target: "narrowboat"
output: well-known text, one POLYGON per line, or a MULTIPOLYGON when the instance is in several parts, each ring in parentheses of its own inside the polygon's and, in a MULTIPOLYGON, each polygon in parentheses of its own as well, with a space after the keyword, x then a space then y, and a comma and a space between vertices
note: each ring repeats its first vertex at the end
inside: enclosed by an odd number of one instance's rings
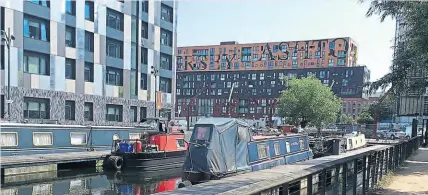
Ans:
POLYGON ((185 162, 182 169, 183 173, 182 177, 183 181, 188 181, 193 184, 215 179, 219 179, 225 177, 245 172, 251 172, 274 167, 280 165, 294 163, 311 159, 313 155, 311 149, 309 148, 307 135, 299 134, 291 134, 275 136, 252 136, 249 125, 245 122, 239 119, 229 118, 203 118, 198 121, 194 127, 193 133, 188 144, 188 151, 185 162))
POLYGON ((123 139, 138 139, 144 134, 152 134, 161 131, 165 132, 167 127, 155 124, 155 122, 159 123, 164 122, 164 119, 155 119, 149 118, 138 126, 131 127, 113 126, 93 126, 71 125, 48 124, 13 123, 2 121, 1 124, 0 141, 1 151, 1 156, 25 155, 42 154, 63 153, 71 152, 98 151, 104 151, 108 152, 111 150, 112 140, 123 139))
MULTIPOLYGON (((184 162, 186 155, 187 144, 186 144, 184 139, 185 137, 184 133, 176 132, 167 133, 166 131, 158 131, 160 132, 142 133, 140 137, 129 139, 113 139, 111 150, 111 155, 107 155, 103 163, 104 169, 113 169, 117 170, 128 169, 137 169, 140 171, 156 171, 180 168, 184 162)), ((152 125, 153 126, 157 125, 155 120, 152 125)))
POLYGON ((93 151, 104 151, 108 152, 111 147, 112 139, 129 138, 127 139, 139 138, 143 132, 156 131, 159 130, 144 126, 140 127, 99 126, 64 125, 52 124, 38 124, 12 123, 2 122, 0 136, 1 156, 25 155, 42 154, 93 151))

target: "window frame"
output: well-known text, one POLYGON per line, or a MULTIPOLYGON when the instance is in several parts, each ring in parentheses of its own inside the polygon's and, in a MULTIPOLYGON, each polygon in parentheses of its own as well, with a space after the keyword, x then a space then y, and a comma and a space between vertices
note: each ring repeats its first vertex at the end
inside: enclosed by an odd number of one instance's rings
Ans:
POLYGON ((121 41, 110 38, 107 38, 106 41, 106 56, 109 57, 120 59, 123 59, 123 42, 121 41), (115 49, 115 55, 112 55, 110 51, 110 47, 114 45, 116 45, 114 51, 115 49))
POLYGON ((75 121, 76 119, 76 111, 75 113, 76 109, 75 110, 76 106, 76 102, 73 100, 65 100, 64 109, 64 114, 65 114, 64 116, 65 120, 70 121, 75 121), (70 108, 69 112, 70 110, 69 117, 71 118, 67 118, 67 109, 65 108, 70 107, 69 110, 70 108), (67 104, 72 103, 69 105, 67 104))
POLYGON ((50 8, 50 1, 46 0, 37 0, 37 3, 36 0, 29 0, 31 1, 26 1, 28 2, 36 4, 41 6, 50 8), (47 5, 43 5, 43 2, 47 3, 45 4, 47 5))
POLYGON ((93 54, 94 50, 94 33, 87 31, 85 31, 85 48, 84 48, 86 52, 92 52, 93 54))
POLYGON ((172 79, 170 78, 163 77, 159 77, 159 90, 164 93, 171 93, 172 87, 172 79), (164 83, 168 86, 164 86, 167 88, 163 90, 161 88, 162 84, 162 80, 163 81, 168 83, 164 83))
POLYGON ((148 13, 148 11, 149 1, 147 0, 143 0, 141 1, 142 5, 142 12, 147 13, 148 13))
POLYGON ((107 8, 106 17, 106 26, 116 30, 123 31, 124 31, 124 17, 123 13, 121 13, 109 8, 107 8), (115 18, 115 24, 111 24, 109 18, 110 16, 114 16, 115 18))
POLYGON ((138 122, 138 113, 137 115, 138 110, 137 106, 130 106, 130 115, 131 115, 131 110, 134 110, 135 111, 133 115, 134 116, 131 116, 133 119, 133 120, 129 122, 135 122, 133 123, 138 122))
POLYGON ((24 97, 24 107, 23 111, 24 119, 50 119, 50 100, 46 98, 25 97, 24 97), (30 115, 28 107, 29 106, 29 102, 36 102, 38 103, 39 111, 38 109, 39 114, 39 118, 30 118, 30 115), (45 104, 45 108, 46 116, 45 118, 41 118, 41 110, 40 112, 41 107, 41 103, 43 103, 45 104), (27 112, 27 117, 25 117, 25 112, 27 112), (24 109, 27 108, 27 110, 24 109))
POLYGON ((173 43, 172 44, 173 40, 173 36, 172 38, 173 35, 171 31, 161 28, 161 36, 160 34, 161 45, 163 45, 167 46, 172 47, 173 43))
POLYGON ((76 2, 73 0, 66 0, 65 3, 66 8, 65 11, 66 14, 69 15, 75 16, 76 14, 76 2), (68 7, 68 3, 71 3, 71 10, 72 8, 71 12, 69 12, 68 7))
POLYGON ((161 20, 171 23, 173 23, 174 13, 174 12, 173 8, 162 3, 161 4, 161 20), (164 11, 166 11, 165 14, 164 16, 164 11))
POLYGON ((77 146, 86 145, 88 144, 88 134, 85 132, 70 132, 70 144, 73 145, 77 146), (71 141, 73 133, 74 134, 81 134, 85 135, 85 143, 79 144, 73 144, 71 141))
POLYGON ((267 149, 267 143, 257 143, 257 152, 259 159, 260 160, 269 158, 269 151, 267 149), (264 149, 265 153, 266 153, 265 156, 261 157, 263 156, 259 154, 263 151, 261 150, 264 149), (262 148, 262 146, 263 146, 265 147, 262 148))
POLYGON ((123 69, 116 68, 107 66, 105 74, 106 80, 105 79, 106 85, 119 86, 123 86, 123 69), (115 79, 115 83, 110 83, 110 72, 114 72, 115 73, 114 77, 115 79), (119 81, 117 80, 118 78, 119 76, 119 81))
POLYGON ((139 63, 144 64, 148 64, 148 49, 144 47, 141 47, 141 62, 139 63))
POLYGON ((48 146, 53 146, 54 144, 54 140, 53 133, 51 132, 33 132, 32 135, 33 146, 39 147, 48 146), (37 134, 50 134, 51 136, 52 144, 48 145, 50 144, 46 145, 37 145, 33 142, 35 141, 34 137, 35 139, 34 135, 37 134))
POLYGON ((66 29, 65 34, 66 32, 65 39, 65 46, 68 47, 75 48, 76 46, 76 29, 74 27, 66 26, 66 29), (67 40, 67 33, 71 33, 71 39, 73 40, 67 40), (72 43, 67 43, 70 41, 72 43))
POLYGON ((65 63, 65 79, 74 80, 76 80, 76 60, 74 59, 66 58, 65 63), (68 77, 67 74, 67 69, 68 69, 67 67, 69 66, 68 62, 71 62, 71 77, 68 77))
POLYGON ((94 3, 95 2, 91 1, 86 0, 85 2, 84 13, 85 17, 84 15, 85 20, 91 21, 94 22, 94 3), (88 19, 86 15, 86 10, 87 6, 89 9, 89 13, 90 15, 88 19))
POLYGON ((84 69, 84 81, 87 82, 92 82, 93 84, 94 80, 94 64, 90 62, 86 62, 85 60, 84 69), (88 80, 87 77, 86 70, 89 70, 90 74, 88 80), (86 68, 89 67, 89 69, 86 68))
POLYGON ((148 39, 148 23, 144 21, 141 20, 141 37, 147 39, 148 39))
POLYGON ((24 14, 23 21, 23 32, 24 30, 23 37, 24 37, 37 40, 42 41, 50 42, 50 25, 49 21, 46 20, 41 18, 26 14, 24 14), (38 23, 38 30, 39 38, 35 38, 31 37, 30 32, 30 22, 38 23), (43 40, 43 36, 42 23, 45 27, 45 30, 44 28, 46 40, 43 40), (28 26, 28 33, 26 33, 26 22, 28 26))
POLYGON ((160 53, 160 68, 163 69, 168 70, 172 70, 172 56, 164 53, 160 53), (166 59, 166 61, 163 61, 163 59, 166 59))
POLYGON ((143 90, 147 90, 147 76, 149 76, 145 73, 141 73, 140 76, 140 89, 143 90))
POLYGON ((19 139, 18 132, 0 132, 0 136, 2 134, 15 134, 16 145, 1 146, 0 144, 0 147, 4 148, 2 147, 15 147, 19 146, 19 139))
POLYGON ((84 102, 84 121, 93 121, 93 102, 84 102), (90 105, 90 119, 91 120, 87 119, 86 114, 86 106, 89 105, 90 105))
POLYGON ((114 104, 106 104, 106 113, 105 120, 109 122, 123 122, 123 107, 122 105, 114 104), (109 120, 108 113, 109 108, 111 108, 115 109, 115 120, 109 120), (120 111, 118 112, 119 116, 118 117, 116 111, 120 111), (117 117, 119 118, 116 118, 117 117))

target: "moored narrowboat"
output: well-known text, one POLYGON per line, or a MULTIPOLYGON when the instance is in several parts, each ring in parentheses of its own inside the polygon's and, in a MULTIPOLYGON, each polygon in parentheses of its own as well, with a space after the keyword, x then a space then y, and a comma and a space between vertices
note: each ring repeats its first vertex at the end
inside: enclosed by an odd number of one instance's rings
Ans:
MULTIPOLYGON (((137 169, 140 171, 156 171, 180 168, 184 162, 187 146, 184 140, 185 136, 184 133, 176 132, 158 131, 160 132, 144 133, 138 138, 128 139, 114 139, 112 145, 111 154, 106 157, 103 163, 104 168, 109 169, 121 170, 124 169, 137 169)), ((158 126, 162 129, 158 120, 148 121, 147 124, 155 127, 158 126)))
POLYGON ((313 155, 311 149, 309 148, 307 135, 299 134, 293 134, 277 136, 251 136, 250 127, 248 124, 238 119, 230 118, 203 118, 196 123, 189 144, 185 162, 183 166, 183 181, 189 181, 193 184, 241 173, 261 170, 271 168, 280 165, 288 164, 311 159, 313 155))

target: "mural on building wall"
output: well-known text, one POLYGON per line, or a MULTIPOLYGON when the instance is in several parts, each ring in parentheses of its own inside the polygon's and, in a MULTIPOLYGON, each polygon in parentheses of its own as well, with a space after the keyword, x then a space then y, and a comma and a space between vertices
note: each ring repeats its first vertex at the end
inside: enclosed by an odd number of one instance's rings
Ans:
POLYGON ((329 39, 305 41, 272 43, 248 44, 237 44, 221 45, 201 47, 184 47, 178 49, 177 62, 177 71, 205 71, 228 70, 255 70, 278 69, 308 68, 321 67, 344 66, 349 66, 356 63, 357 55, 357 48, 349 38, 337 38, 333 39, 329 39))

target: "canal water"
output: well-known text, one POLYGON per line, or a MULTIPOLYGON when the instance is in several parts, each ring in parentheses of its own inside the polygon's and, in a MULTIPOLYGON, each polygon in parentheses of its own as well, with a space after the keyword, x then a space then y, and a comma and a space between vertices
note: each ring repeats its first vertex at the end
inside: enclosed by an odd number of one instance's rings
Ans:
POLYGON ((114 195, 118 194, 127 195, 144 195, 153 194, 159 192, 171 191, 177 188, 178 183, 181 182, 181 169, 173 170, 164 173, 154 172, 123 171, 119 172, 105 172, 101 170, 92 170, 73 170, 57 172, 50 172, 9 177, 5 177, 2 181, 1 190, 1 195, 77 195, 114 195))

